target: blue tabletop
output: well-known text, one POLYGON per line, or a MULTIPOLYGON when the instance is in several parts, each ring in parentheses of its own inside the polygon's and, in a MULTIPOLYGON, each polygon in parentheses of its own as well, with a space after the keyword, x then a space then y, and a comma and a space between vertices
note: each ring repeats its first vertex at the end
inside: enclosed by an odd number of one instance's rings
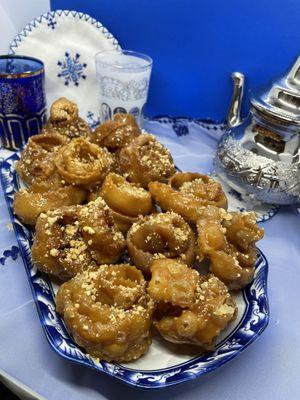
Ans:
MULTIPOLYGON (((115 399, 157 399, 161 400, 172 399, 241 400, 257 398, 264 400, 295 400, 299 398, 300 388, 299 374, 300 368, 300 322, 298 315, 300 300, 299 284, 300 280, 300 220, 291 207, 281 207, 280 211, 271 219, 263 224, 265 228, 265 236, 259 245, 269 261, 269 278, 268 282, 271 316, 269 325, 263 335, 242 354, 221 368, 201 378, 175 387, 157 391, 145 391, 128 387, 123 384, 90 369, 76 365, 59 357, 49 346, 42 331, 30 290, 22 260, 18 254, 16 240, 9 224, 9 217, 1 190, 0 197, 0 224, 1 230, 0 255, 0 366, 6 374, 21 382, 42 396, 50 400, 115 399)), ((163 143, 169 146, 179 167, 187 169, 208 171, 211 167, 211 159, 216 143, 216 131, 211 132, 193 124, 189 124, 189 135, 177 136, 170 125, 153 122, 147 122, 147 129, 157 135, 163 143), (181 160, 187 160, 188 152, 188 165, 181 160)))

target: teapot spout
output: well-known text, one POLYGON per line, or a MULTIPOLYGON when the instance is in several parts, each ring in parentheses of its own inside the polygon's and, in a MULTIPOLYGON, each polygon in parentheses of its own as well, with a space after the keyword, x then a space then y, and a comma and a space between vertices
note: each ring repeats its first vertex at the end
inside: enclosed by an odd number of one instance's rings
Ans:
POLYGON ((239 125, 242 123, 241 113, 241 109, 244 89, 245 78, 244 74, 238 72, 234 72, 230 75, 233 81, 233 93, 230 106, 227 115, 227 128, 229 129, 239 125))

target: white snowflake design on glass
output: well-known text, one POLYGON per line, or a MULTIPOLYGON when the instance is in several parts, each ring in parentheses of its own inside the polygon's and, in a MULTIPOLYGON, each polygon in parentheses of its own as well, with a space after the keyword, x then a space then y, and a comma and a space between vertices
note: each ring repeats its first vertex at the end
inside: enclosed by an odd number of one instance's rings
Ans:
POLYGON ((138 80, 131 80, 128 82, 123 82, 118 79, 106 76, 100 76, 98 77, 100 84, 100 93, 101 95, 111 99, 118 99, 124 101, 129 101, 142 99, 146 97, 147 95, 149 83, 149 79, 145 78, 138 80))

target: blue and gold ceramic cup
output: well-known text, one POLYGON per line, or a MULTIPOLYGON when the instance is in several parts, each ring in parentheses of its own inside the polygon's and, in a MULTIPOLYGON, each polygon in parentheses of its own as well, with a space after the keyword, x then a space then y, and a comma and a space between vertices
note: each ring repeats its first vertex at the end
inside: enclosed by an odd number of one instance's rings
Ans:
POLYGON ((44 65, 42 61, 31 57, 14 55, 0 56, 0 137, 2 146, 11 149, 19 149, 25 144, 30 136, 40 133, 41 130, 46 120, 46 106, 44 65))

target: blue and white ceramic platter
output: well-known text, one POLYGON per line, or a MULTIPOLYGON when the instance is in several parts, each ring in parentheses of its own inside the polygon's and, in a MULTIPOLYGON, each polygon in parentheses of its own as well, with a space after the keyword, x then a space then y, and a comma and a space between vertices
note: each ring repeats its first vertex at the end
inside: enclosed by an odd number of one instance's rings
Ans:
POLYGON ((19 190, 20 184, 13 164, 19 159, 19 153, 15 153, 1 164, 1 180, 7 204, 27 274, 42 326, 47 339, 52 348, 61 356, 72 361, 85 365, 114 377, 130 385, 149 389, 160 388, 177 384, 199 377, 218 368, 239 354, 258 338, 267 326, 269 318, 269 311, 267 293, 267 283, 268 263, 261 251, 256 266, 256 271, 254 281, 242 291, 235 295, 238 306, 238 317, 222 334, 218 340, 214 351, 205 352, 200 355, 187 355, 176 353, 167 346, 163 344, 161 339, 154 338, 152 346, 147 354, 133 363, 125 364, 118 364, 98 361, 83 352, 72 340, 60 316, 55 312, 55 293, 58 287, 44 274, 39 272, 31 260, 32 231, 22 224, 13 213, 12 205, 15 192, 19 190))
POLYGON ((95 53, 102 51, 120 49, 119 43, 107 29, 98 21, 86 14, 80 12, 64 10, 59 10, 46 13, 30 22, 15 38, 12 42, 9 50, 10 54, 29 55, 43 61, 45 66, 46 80, 45 86, 48 106, 59 97, 64 96, 76 102, 80 107, 80 115, 92 125, 99 123, 98 97, 95 67, 95 53))

